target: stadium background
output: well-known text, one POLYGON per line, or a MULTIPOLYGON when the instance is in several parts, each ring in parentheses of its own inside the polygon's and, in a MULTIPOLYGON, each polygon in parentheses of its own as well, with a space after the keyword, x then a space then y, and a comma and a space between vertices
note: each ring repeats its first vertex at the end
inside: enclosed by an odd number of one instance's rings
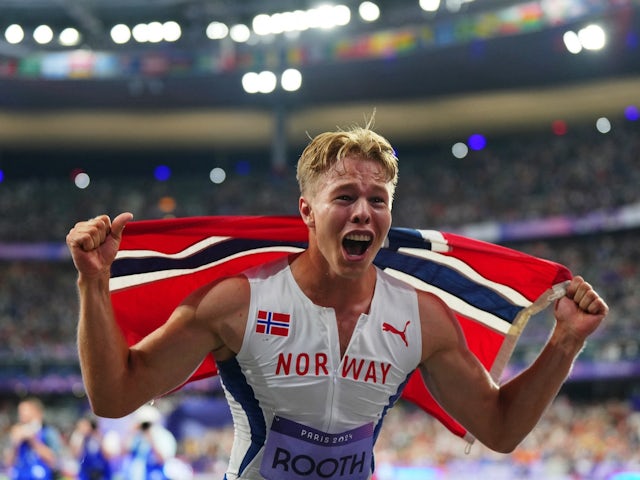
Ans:
MULTIPOLYGON (((635 0, 583 0, 442 2, 437 12, 425 12, 412 0, 378 2, 380 18, 367 23, 358 16, 359 2, 347 2, 352 20, 344 26, 250 36, 246 42, 207 38, 209 22, 249 25, 258 13, 274 14, 318 7, 311 2, 155 1, 87 1, 3 0, 0 8, 0 110, 0 408, 3 445, 19 399, 32 393, 45 399, 51 417, 67 434, 87 406, 78 370, 74 341, 77 310, 73 269, 62 241, 73 222, 104 212, 133 211, 137 219, 195 215, 296 213, 295 161, 310 134, 364 122, 375 113, 375 128, 393 142, 401 162, 400 187, 394 209, 394 225, 455 231, 507 245, 563 263, 592 280, 613 308, 607 324, 588 344, 561 396, 532 436, 511 456, 495 456, 476 444, 466 456, 464 444, 406 405, 388 419, 377 451, 379 479, 432 478, 627 478, 623 472, 640 470, 638 297, 640 146, 638 111, 640 104, 640 3, 635 0), (113 25, 176 21, 182 28, 178 41, 113 43, 113 25), (288 68, 296 68, 303 78, 299 90, 287 92, 278 85, 269 93, 246 93, 242 77, 249 72, 272 71, 277 79, 288 68), (569 53, 564 35, 595 24, 602 28, 607 41, 602 49, 569 53), (56 35, 71 25, 79 29, 81 43, 61 47, 56 35), (43 45, 32 40, 32 31, 44 23, 51 26, 55 39, 43 45), (21 24, 25 39, 15 44, 8 36, 10 25, 21 24)), ((214 379, 157 402, 181 444, 180 455, 198 473, 218 471, 229 446, 228 416, 214 379)), ((539 349, 550 329, 550 319, 544 314, 529 324, 506 374, 514 374, 539 349)))

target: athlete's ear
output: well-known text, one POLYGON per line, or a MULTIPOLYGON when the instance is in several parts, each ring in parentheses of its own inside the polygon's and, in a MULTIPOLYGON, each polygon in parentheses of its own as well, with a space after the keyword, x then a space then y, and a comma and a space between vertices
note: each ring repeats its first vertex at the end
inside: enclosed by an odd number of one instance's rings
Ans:
POLYGON ((299 199, 299 211, 302 218, 307 227, 311 228, 315 226, 314 214, 312 208, 310 204, 302 195, 299 199))

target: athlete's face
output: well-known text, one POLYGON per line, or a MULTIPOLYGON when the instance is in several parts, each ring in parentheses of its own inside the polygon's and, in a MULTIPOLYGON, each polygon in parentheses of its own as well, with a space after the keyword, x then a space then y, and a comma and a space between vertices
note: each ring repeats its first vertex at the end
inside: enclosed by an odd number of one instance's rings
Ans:
POLYGON ((300 213, 310 229, 310 250, 314 253, 319 252, 332 271, 340 276, 355 277, 364 273, 371 264, 385 239, 391 224, 391 194, 390 185, 385 179, 382 167, 375 161, 359 156, 347 156, 341 161, 337 162, 317 184, 312 195, 300 197, 300 213))

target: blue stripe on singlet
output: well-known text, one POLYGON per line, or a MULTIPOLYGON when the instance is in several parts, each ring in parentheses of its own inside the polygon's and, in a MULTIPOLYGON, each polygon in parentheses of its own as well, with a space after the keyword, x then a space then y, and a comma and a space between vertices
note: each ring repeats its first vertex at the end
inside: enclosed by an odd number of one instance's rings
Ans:
POLYGON ((243 373, 239 364, 235 357, 228 360, 216 362, 221 380, 227 390, 243 409, 248 420, 251 433, 251 444, 244 456, 239 469, 239 475, 242 475, 244 470, 256 456, 265 443, 266 437, 266 425, 263 414, 253 390, 243 373))
MULTIPOLYGON (((411 376, 415 371, 415 370, 408 374, 406 378, 399 386, 397 391, 395 395, 391 396, 387 404, 384 408, 380 417, 380 419, 374 427, 373 442, 374 447, 382 427, 383 423, 385 417, 388 412, 395 404, 401 396, 402 392, 407 384, 411 376)), ((371 471, 374 472, 375 468, 375 456, 372 456, 372 462, 371 471)))

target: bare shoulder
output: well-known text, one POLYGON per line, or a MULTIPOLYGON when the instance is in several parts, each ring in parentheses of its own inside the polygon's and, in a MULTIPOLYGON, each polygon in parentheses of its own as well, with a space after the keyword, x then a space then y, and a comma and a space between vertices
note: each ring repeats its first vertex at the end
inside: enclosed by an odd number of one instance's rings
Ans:
POLYGON ((445 302, 435 295, 424 291, 418 291, 418 303, 422 333, 423 343, 423 347, 422 358, 423 362, 437 352, 452 349, 456 349, 465 343, 464 337, 462 331, 453 311, 447 306, 445 302))
POLYGON ((207 325, 218 339, 219 347, 214 350, 214 355, 220 360, 231 356, 237 352, 242 344, 250 300, 250 287, 247 279, 243 274, 214 281, 200 288, 185 300, 185 304, 191 306, 194 310, 196 321, 207 325))

